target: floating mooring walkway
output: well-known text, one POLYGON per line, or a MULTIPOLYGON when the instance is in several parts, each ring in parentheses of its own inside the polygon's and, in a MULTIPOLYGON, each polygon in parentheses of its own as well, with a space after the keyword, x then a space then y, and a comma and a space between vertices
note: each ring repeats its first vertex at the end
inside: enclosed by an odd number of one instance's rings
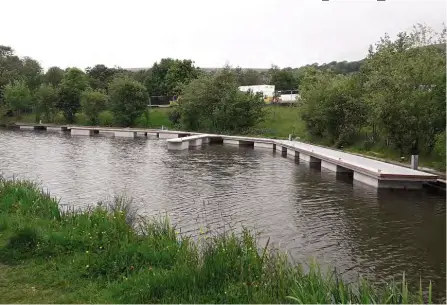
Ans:
POLYGON ((379 189, 383 188, 390 189, 421 189, 424 183, 432 183, 438 181, 438 176, 428 173, 344 152, 296 141, 281 140, 262 138, 219 135, 155 129, 117 128, 89 127, 46 125, 18 124, 18 128, 22 130, 43 130, 69 133, 73 136, 80 136, 107 135, 130 138, 141 137, 150 137, 162 139, 167 139, 167 150, 183 150, 204 145, 220 143, 224 145, 231 145, 252 147, 256 149, 266 149, 277 152, 296 161, 318 164, 323 168, 339 173, 349 173, 353 174, 353 180, 379 189))

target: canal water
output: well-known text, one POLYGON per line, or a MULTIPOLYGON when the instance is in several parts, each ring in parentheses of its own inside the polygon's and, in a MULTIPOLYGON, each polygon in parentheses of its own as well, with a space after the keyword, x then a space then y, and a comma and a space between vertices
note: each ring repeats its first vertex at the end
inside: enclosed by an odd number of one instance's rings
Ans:
POLYGON ((269 150, 213 145, 199 149, 179 152, 167 151, 166 141, 152 139, 125 139, 102 137, 74 137, 58 133, 0 130, 0 173, 7 178, 15 177, 35 180, 59 199, 61 205, 84 207, 114 196, 125 195, 133 199, 133 205, 141 215, 149 216, 167 213, 172 221, 184 234, 196 235, 200 227, 207 227, 213 233, 225 230, 239 230, 243 226, 256 229, 263 243, 269 237, 272 244, 287 252, 294 261, 309 261, 314 258, 324 265, 334 266, 349 280, 357 280, 359 274, 377 281, 401 278, 403 272, 417 285, 420 275, 425 285, 432 279, 437 300, 445 300, 446 270, 446 214, 445 197, 425 191, 393 191, 379 192, 368 187, 352 183, 348 178, 336 177, 335 173, 295 162, 269 150))

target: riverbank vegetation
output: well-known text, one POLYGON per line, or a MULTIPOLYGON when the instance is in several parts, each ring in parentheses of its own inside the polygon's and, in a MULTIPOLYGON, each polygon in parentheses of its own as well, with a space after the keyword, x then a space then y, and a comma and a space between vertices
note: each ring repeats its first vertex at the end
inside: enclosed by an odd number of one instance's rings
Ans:
POLYGON ((117 199, 111 204, 103 203, 84 211, 60 210, 57 201, 32 182, 0 179, 0 302, 5 303, 224 303, 416 303, 431 302, 431 286, 411 292, 404 277, 397 281, 374 286, 366 280, 360 279, 357 283, 347 284, 335 271, 323 272, 315 262, 308 266, 291 264, 284 255, 266 245, 259 245, 251 231, 245 230, 240 234, 229 233, 217 236, 201 235, 197 241, 181 235, 165 220, 141 221, 124 199, 117 199))
POLYGON ((413 154, 432 155, 445 167, 445 155, 439 154, 435 148, 443 145, 446 125, 446 76, 445 31, 438 33, 419 25, 411 33, 401 32, 394 41, 388 36, 383 37, 369 52, 368 57, 358 73, 347 75, 338 75, 331 72, 309 69, 301 83, 302 107, 302 118, 306 124, 306 130, 311 137, 320 138, 338 147, 360 144, 365 151, 375 146, 392 148, 401 156, 413 154))
POLYGON ((422 164, 445 171, 446 89, 445 77, 446 55, 445 40, 447 31, 438 32, 418 24, 412 31, 399 33, 395 40, 386 35, 371 47, 365 59, 353 62, 333 62, 321 65, 313 64, 298 68, 245 69, 226 67, 219 69, 200 69, 190 60, 162 59, 147 70, 133 71, 97 65, 84 71, 74 68, 64 70, 53 66, 44 73, 38 62, 28 57, 18 58, 10 47, 0 46, 0 118, 4 123, 27 119, 45 122, 111 126, 156 127, 164 126, 181 129, 238 134, 248 134, 272 137, 286 137, 290 134, 311 142, 385 158, 409 160, 410 154, 419 154, 422 164), (294 107, 262 107, 261 98, 253 93, 242 93, 237 90, 238 85, 251 85, 265 83, 275 85, 277 90, 298 89, 301 97, 294 107), (153 110, 145 106, 160 99, 175 100, 176 106, 168 110, 153 110))

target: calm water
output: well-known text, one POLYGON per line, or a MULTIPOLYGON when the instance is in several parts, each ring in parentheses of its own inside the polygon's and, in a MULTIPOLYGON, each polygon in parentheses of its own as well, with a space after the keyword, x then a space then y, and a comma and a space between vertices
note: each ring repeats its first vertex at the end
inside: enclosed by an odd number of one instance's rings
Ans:
POLYGON ((198 227, 207 226, 213 231, 228 229, 238 230, 242 225, 254 228, 261 233, 262 242, 269 236, 274 244, 290 254, 295 261, 309 260, 315 256, 320 263, 336 266, 348 280, 355 280, 359 273, 377 280, 401 277, 403 271, 416 282, 421 278, 434 280, 436 295, 445 299, 446 239, 446 217, 445 198, 425 192, 379 192, 338 178, 332 172, 299 164, 270 151, 215 145, 200 149, 180 152, 168 152, 164 141, 145 139, 118 139, 103 137, 76 137, 55 133, 0 130, 0 173, 7 177, 15 176, 37 180, 54 195, 60 198, 61 204, 83 207, 114 196, 125 194, 133 198, 135 206, 142 215, 155 215, 166 211, 173 222, 184 232, 196 235, 198 227))

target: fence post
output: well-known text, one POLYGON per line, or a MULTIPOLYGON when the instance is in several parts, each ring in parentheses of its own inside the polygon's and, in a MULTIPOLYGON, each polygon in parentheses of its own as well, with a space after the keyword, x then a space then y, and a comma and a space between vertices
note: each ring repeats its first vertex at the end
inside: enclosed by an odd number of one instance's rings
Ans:
POLYGON ((411 169, 417 170, 418 166, 418 155, 411 155, 411 169))

